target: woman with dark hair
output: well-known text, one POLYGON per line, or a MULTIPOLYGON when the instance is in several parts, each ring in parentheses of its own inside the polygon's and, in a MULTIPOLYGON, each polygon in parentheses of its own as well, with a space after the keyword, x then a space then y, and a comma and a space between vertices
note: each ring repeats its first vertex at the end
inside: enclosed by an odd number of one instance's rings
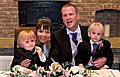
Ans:
POLYGON ((36 41, 37 46, 38 46, 42 47, 43 51, 43 52, 45 55, 47 59, 46 64, 47 64, 46 67, 48 65, 47 61, 48 62, 49 51, 51 46, 50 39, 51 41, 52 28, 52 24, 50 20, 51 19, 45 18, 41 18, 43 19, 38 19, 37 26, 36 25, 36 29, 37 43, 36 41))

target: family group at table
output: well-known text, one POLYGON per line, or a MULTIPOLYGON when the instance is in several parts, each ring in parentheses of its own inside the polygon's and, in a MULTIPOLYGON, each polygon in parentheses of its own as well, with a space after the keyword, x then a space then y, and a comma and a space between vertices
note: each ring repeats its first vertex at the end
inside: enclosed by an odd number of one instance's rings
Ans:
POLYGON ((38 19, 37 26, 36 24, 36 29, 35 33, 33 30, 23 30, 18 34, 17 41, 17 48, 15 48, 13 61, 11 65, 11 68, 15 66, 16 65, 18 65, 34 70, 37 69, 35 68, 41 66, 46 68, 47 69, 53 61, 57 62, 62 65, 67 63, 70 64, 72 65, 70 66, 79 66, 84 68, 97 69, 104 69, 111 68, 113 63, 114 58, 113 53, 111 47, 111 45, 109 41, 104 39, 104 27, 102 23, 100 22, 95 22, 91 23, 87 28, 87 26, 83 26, 79 24, 80 18, 79 13, 76 6, 73 4, 68 3, 68 4, 63 5, 62 9, 61 10, 61 14, 64 25, 59 29, 55 31, 52 30, 52 25, 53 27, 51 20, 48 18, 42 18, 38 19))

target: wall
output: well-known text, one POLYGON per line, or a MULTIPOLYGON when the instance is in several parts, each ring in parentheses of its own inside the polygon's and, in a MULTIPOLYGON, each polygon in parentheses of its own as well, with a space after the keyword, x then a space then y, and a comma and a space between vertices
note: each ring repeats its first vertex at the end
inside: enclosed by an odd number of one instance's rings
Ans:
MULTIPOLYGON (((18 11, 18 0, 0 0, 0 38, 7 38, 14 38, 14 29, 18 28, 19 26, 18 27, 19 22, 18 11)), ((120 1, 118 0, 70 0, 70 2, 76 5, 79 11, 80 15, 80 23, 83 25, 87 26, 92 22, 95 20, 95 13, 97 10, 106 9, 113 9, 120 10, 120 1)), ((3 45, 3 46, 4 48, 4 44, 3 44, 2 43, 1 39, 0 40, 0 44, 3 45)), ((7 40, 8 39, 3 39, 6 40, 7 40)), ((5 41, 7 42, 7 43, 9 42, 5 41)), ((5 45, 7 45, 6 43, 5 45)), ((12 43, 11 45, 13 45, 12 43)), ((4 43, 6 42, 3 42, 4 43)))
POLYGON ((80 23, 84 25, 88 25, 95 20, 95 12, 99 10, 106 9, 111 9, 120 10, 120 1, 118 0, 69 0, 73 3, 76 4, 77 8, 78 7, 80 15, 81 21, 80 19, 80 23))
POLYGON ((18 7, 18 2, 14 0, 0 0, 0 38, 14 38, 14 29, 17 28, 19 22, 18 21, 18 9, 17 5, 18 7))

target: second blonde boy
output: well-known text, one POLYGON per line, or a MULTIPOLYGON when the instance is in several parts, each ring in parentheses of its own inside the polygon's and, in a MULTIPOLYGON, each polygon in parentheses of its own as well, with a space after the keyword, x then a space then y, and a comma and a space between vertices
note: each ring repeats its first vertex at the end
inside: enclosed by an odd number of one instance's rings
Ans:
POLYGON ((102 24, 98 22, 95 22, 91 24, 88 29, 88 36, 91 38, 89 39, 88 40, 83 42, 78 45, 78 52, 76 56, 76 65, 81 65, 79 66, 83 65, 85 68, 96 69, 107 68, 111 68, 113 63, 113 53, 112 51, 110 42, 106 40, 103 38, 104 32, 104 28, 102 24), (92 45, 97 45, 95 46, 92 45))

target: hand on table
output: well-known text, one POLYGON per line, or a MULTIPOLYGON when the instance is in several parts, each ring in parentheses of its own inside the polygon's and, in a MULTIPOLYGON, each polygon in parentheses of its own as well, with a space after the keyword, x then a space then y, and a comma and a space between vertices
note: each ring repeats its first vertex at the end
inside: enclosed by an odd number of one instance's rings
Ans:
POLYGON ((100 68, 104 66, 106 61, 106 58, 104 57, 102 57, 97 59, 93 62, 91 63, 95 65, 94 66, 97 68, 100 68))

